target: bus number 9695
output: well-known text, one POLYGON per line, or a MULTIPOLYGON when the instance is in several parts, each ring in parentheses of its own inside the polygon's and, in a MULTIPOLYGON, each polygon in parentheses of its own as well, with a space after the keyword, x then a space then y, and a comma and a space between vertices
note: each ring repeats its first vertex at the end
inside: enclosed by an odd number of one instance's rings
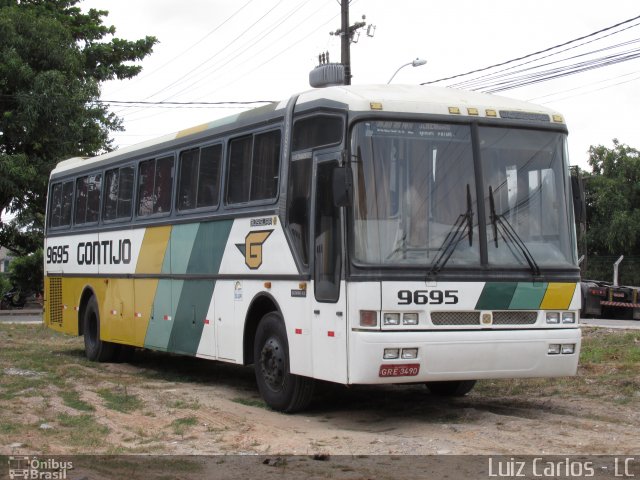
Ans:
POLYGON ((429 304, 433 305, 448 304, 458 304, 458 290, 417 290, 413 291, 405 290, 400 290, 398 293, 398 305, 406 305, 413 304, 420 305, 429 304))

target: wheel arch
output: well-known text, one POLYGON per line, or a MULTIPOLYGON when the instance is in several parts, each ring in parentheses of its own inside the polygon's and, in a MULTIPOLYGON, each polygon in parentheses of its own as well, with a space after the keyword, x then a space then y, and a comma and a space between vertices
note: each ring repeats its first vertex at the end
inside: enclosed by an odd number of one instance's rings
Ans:
POLYGON ((246 315, 243 336, 243 364, 248 365, 253 363, 255 337, 258 325, 261 319, 267 314, 272 312, 276 312, 284 319, 278 303, 272 295, 265 292, 261 292, 253 298, 246 315))

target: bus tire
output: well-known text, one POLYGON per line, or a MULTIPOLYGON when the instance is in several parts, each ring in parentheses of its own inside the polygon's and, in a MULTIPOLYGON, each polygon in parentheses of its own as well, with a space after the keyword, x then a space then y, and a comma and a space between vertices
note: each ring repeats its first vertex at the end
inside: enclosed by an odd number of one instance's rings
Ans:
POLYGON ((277 411, 288 413, 300 411, 307 407, 311 400, 313 394, 314 382, 311 378, 290 374, 288 344, 285 326, 279 314, 272 312, 265 315, 260 322, 257 329, 254 346, 254 366, 257 384, 260 394, 269 407, 277 411))
POLYGON ((460 380, 458 381, 440 381, 426 382, 426 386, 432 395, 448 397, 458 397, 463 396, 470 392, 476 384, 476 380, 460 380))
POLYGON ((100 338, 100 320, 98 304, 95 296, 91 296, 84 311, 83 324, 85 351, 87 358, 92 361, 103 362, 107 362, 112 359, 115 351, 115 345, 109 342, 102 341, 100 338))

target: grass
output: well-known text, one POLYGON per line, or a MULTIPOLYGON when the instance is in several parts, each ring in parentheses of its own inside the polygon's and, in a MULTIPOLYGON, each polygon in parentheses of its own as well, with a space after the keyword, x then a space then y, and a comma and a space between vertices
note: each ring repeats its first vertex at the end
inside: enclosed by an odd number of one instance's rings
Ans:
MULTIPOLYGON (((35 325, 0 324, 0 445, 22 443, 40 451, 55 448, 88 453, 163 453, 172 434, 185 436, 200 423, 194 414, 204 406, 194 397, 172 395, 164 382, 192 382, 199 386, 219 381, 223 382, 233 366, 217 365, 203 360, 146 352, 139 355, 134 368, 120 369, 110 365, 90 362, 84 358, 82 338, 65 336, 35 325), (147 435, 125 428, 131 439, 131 446, 122 446, 117 425, 112 432, 101 423, 103 417, 115 425, 122 421, 122 414, 134 413, 145 416, 141 425, 130 423, 132 428, 146 429, 147 435), (55 428, 43 431, 38 427, 46 422, 55 428), (135 393, 145 391, 145 402, 135 393), (104 406, 99 418, 95 411, 104 406), (145 384, 150 377, 155 381, 145 384)), ((491 408, 526 411, 532 398, 540 408, 546 408, 546 399, 556 396, 574 400, 591 399, 601 405, 623 405, 635 411, 640 405, 640 331, 584 329, 579 371, 576 377, 543 379, 487 380, 479 382, 467 403, 471 406, 486 397, 491 408)), ((445 403, 425 401, 424 389, 415 389, 416 408, 409 402, 403 415, 423 415, 426 410, 435 422, 467 423, 466 414, 455 407, 449 408, 445 403)), ((253 394, 252 372, 233 370, 234 380, 239 371, 244 390, 234 382, 237 397, 231 401, 247 406, 267 409, 266 404, 253 394)), ((381 419, 395 414, 388 410, 384 395, 377 393, 370 399, 366 388, 357 402, 349 405, 380 412, 381 419)), ((618 410, 612 410, 605 421, 622 422, 617 415, 618 410)), ((219 433, 223 430, 207 427, 209 433, 219 433)), ((579 415, 589 419, 589 411, 579 415)), ((343 409, 343 404, 332 408, 343 409)))
POLYGON ((187 416, 189 417, 179 418, 173 421, 170 425, 174 433, 178 435, 183 436, 189 428, 194 426, 198 424, 198 419, 194 416, 187 416))
POLYGON ((107 408, 123 413, 129 413, 143 407, 143 402, 136 396, 128 393, 126 386, 121 386, 114 389, 103 388, 96 391, 96 392, 104 401, 107 408))
POLYGON ((87 412, 95 411, 95 407, 92 405, 80 399, 80 396, 78 392, 74 390, 63 390, 60 394, 64 404, 69 407, 79 411, 89 411, 87 412))

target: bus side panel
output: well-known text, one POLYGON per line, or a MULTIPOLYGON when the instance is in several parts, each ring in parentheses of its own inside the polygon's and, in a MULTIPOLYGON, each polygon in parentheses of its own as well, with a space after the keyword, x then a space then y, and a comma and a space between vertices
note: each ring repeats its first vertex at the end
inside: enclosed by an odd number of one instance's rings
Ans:
MULTIPOLYGON (((141 347, 145 346, 145 340, 154 312, 154 300, 157 294, 159 283, 159 278, 134 278, 134 318, 133 337, 130 344, 141 347)), ((135 271, 136 275, 157 275, 161 273, 171 232, 171 226, 146 228, 135 271)))
POLYGON ((173 226, 168 237, 168 245, 160 271, 164 275, 171 275, 171 278, 161 278, 157 285, 144 346, 189 355, 197 354, 215 285, 214 278, 189 279, 191 275, 212 277, 218 274, 220 264, 233 221, 224 220, 173 226))
POLYGON ((215 282, 212 280, 186 280, 183 285, 176 309, 176 316, 170 338, 169 343, 171 351, 178 353, 190 355, 195 355, 199 345, 210 301, 213 291, 215 282))
POLYGON ((101 338, 106 341, 121 343, 132 345, 135 341, 134 336, 134 279, 110 278, 103 281, 107 286, 103 302, 100 302, 101 338))

